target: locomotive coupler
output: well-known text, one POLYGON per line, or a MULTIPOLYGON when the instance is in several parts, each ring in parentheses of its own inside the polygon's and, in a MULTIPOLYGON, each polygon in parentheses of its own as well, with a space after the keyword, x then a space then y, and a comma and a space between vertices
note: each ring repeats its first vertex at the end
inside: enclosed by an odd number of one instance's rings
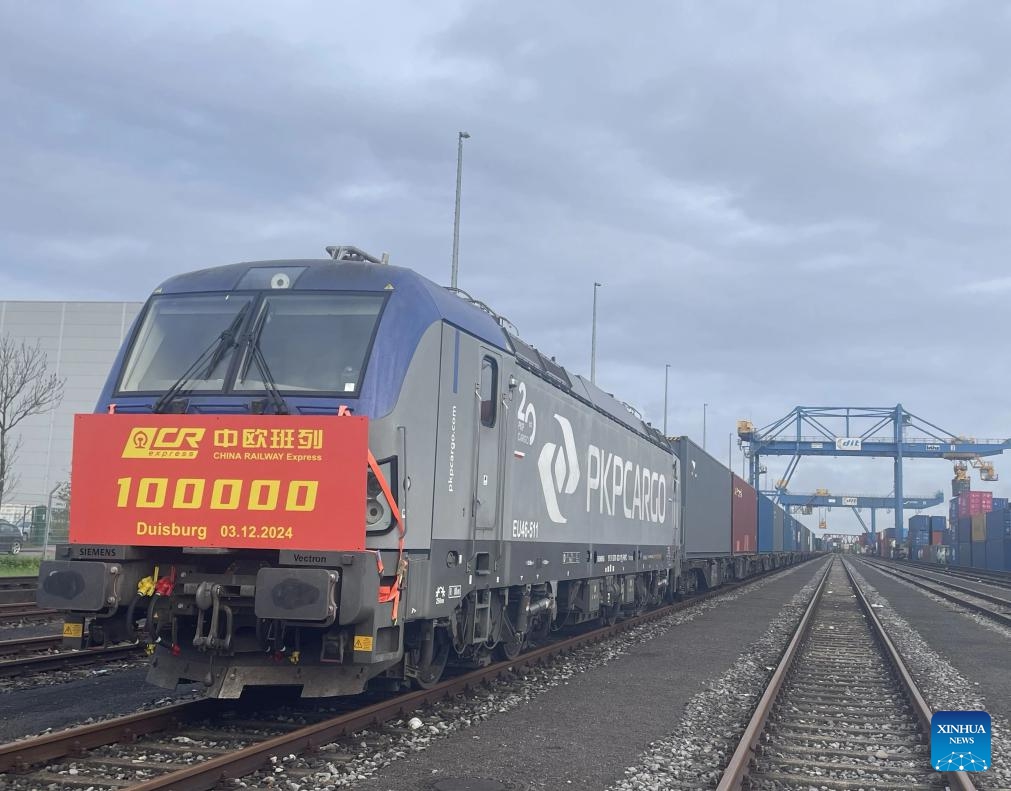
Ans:
POLYGON ((220 599, 222 588, 220 584, 203 581, 197 587, 195 595, 195 601, 198 608, 196 631, 193 641, 194 647, 202 648, 229 650, 231 644, 233 617, 232 609, 220 599), (205 613, 209 609, 211 613, 206 636, 204 632, 205 613), (220 630, 222 612, 224 616, 225 627, 223 637, 220 630))

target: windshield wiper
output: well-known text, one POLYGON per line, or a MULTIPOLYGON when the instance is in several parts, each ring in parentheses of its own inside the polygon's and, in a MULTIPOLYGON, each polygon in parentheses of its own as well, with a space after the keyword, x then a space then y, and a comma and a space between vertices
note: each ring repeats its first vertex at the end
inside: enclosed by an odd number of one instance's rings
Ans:
POLYGON ((207 379, 230 349, 236 345, 236 334, 241 325, 250 306, 248 301, 239 311, 227 329, 222 332, 208 348, 204 350, 186 370, 155 403, 152 408, 153 413, 162 412, 184 389, 188 383, 197 378, 207 379), (195 374, 204 367, 203 375, 198 378, 195 374))
POLYGON ((250 329, 245 341, 245 352, 243 365, 238 377, 237 382, 243 382, 251 360, 255 363, 259 372, 261 380, 270 402, 274 406, 274 414, 288 414, 288 408, 277 387, 276 382, 269 368, 260 346, 260 340, 269 310, 269 304, 265 301, 261 312, 250 329))

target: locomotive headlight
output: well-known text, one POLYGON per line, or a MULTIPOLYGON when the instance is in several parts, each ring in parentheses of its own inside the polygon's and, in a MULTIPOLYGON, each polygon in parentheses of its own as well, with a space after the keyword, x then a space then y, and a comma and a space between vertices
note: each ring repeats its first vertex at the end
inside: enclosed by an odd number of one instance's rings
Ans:
MULTIPOLYGON (((379 480, 370 469, 368 476, 366 494, 366 516, 367 530, 379 532, 389 529, 394 524, 392 506, 383 492, 379 480)), ((387 483, 391 488, 391 493, 396 499, 395 488, 394 463, 390 460, 379 465, 380 470, 387 483)))

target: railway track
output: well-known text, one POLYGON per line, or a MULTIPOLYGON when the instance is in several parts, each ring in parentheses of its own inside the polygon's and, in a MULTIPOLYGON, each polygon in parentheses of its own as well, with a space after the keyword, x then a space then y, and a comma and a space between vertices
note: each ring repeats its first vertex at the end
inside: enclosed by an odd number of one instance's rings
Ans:
POLYGON ((0 604, 34 602, 37 588, 38 576, 0 577, 0 604))
POLYGON ((861 562, 880 572, 904 581, 975 612, 1007 627, 1011 627, 1011 595, 999 596, 979 589, 979 586, 956 584, 944 579, 938 579, 935 575, 903 568, 896 568, 890 563, 882 561, 871 561, 861 557, 861 562))
POLYGON ((833 558, 718 785, 718 791, 733 791, 744 788, 760 791, 807 791, 811 789, 894 789, 901 791, 950 788, 954 791, 973 791, 975 787, 965 772, 937 773, 930 768, 929 737, 931 711, 874 613, 841 559, 833 558))
POLYGON ((42 620, 49 620, 60 617, 60 613, 55 610, 38 608, 33 602, 0 603, 0 623, 42 620))
POLYGON ((1 782, 9 791, 50 786, 105 789, 194 791, 213 788, 221 780, 246 776, 268 763, 271 758, 314 750, 363 729, 405 716, 414 710, 514 675, 518 668, 536 666, 581 647, 611 638, 631 629, 718 596, 726 595, 762 577, 755 577, 747 581, 723 587, 665 607, 528 651, 514 660, 497 663, 450 678, 429 689, 393 695, 380 700, 350 699, 342 703, 350 708, 300 727, 255 717, 251 719, 231 702, 199 700, 147 711, 0 746, 0 771, 6 773, 1 782), (53 764, 73 757, 73 777, 53 764), (212 746, 193 746, 193 738, 206 738, 212 746))
POLYGON ((103 663, 113 660, 143 656, 143 647, 137 644, 125 644, 43 653, 48 649, 59 646, 62 641, 62 636, 55 637, 56 645, 51 645, 53 638, 46 636, 19 641, 2 641, 0 648, 22 654, 21 656, 0 656, 0 678, 11 678, 30 674, 47 672, 103 663), (22 643, 19 649, 12 645, 16 642, 22 643))
POLYGON ((958 566, 945 566, 918 561, 900 560, 891 560, 890 562, 899 567, 927 571, 931 571, 953 577, 984 583, 1002 588, 1011 588, 1011 572, 967 568, 958 566))

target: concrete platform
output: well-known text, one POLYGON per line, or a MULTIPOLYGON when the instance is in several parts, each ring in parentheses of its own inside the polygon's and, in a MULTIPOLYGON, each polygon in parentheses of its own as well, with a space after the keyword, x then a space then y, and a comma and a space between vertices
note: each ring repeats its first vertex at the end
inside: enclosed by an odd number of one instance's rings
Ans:
MULTIPOLYGON (((635 765, 650 742, 669 734, 680 720, 687 701, 707 682, 723 674, 749 644, 761 637, 784 605, 820 572, 825 563, 816 561, 802 566, 733 601, 724 602, 702 616, 632 648, 622 657, 570 679, 566 685, 544 691, 530 705, 502 713, 433 744, 426 750, 397 761, 353 787, 370 791, 401 791, 430 788, 450 778, 499 781, 511 789, 604 789, 623 777, 625 767, 635 765)), ((478 787, 460 784, 458 788, 478 787)))

